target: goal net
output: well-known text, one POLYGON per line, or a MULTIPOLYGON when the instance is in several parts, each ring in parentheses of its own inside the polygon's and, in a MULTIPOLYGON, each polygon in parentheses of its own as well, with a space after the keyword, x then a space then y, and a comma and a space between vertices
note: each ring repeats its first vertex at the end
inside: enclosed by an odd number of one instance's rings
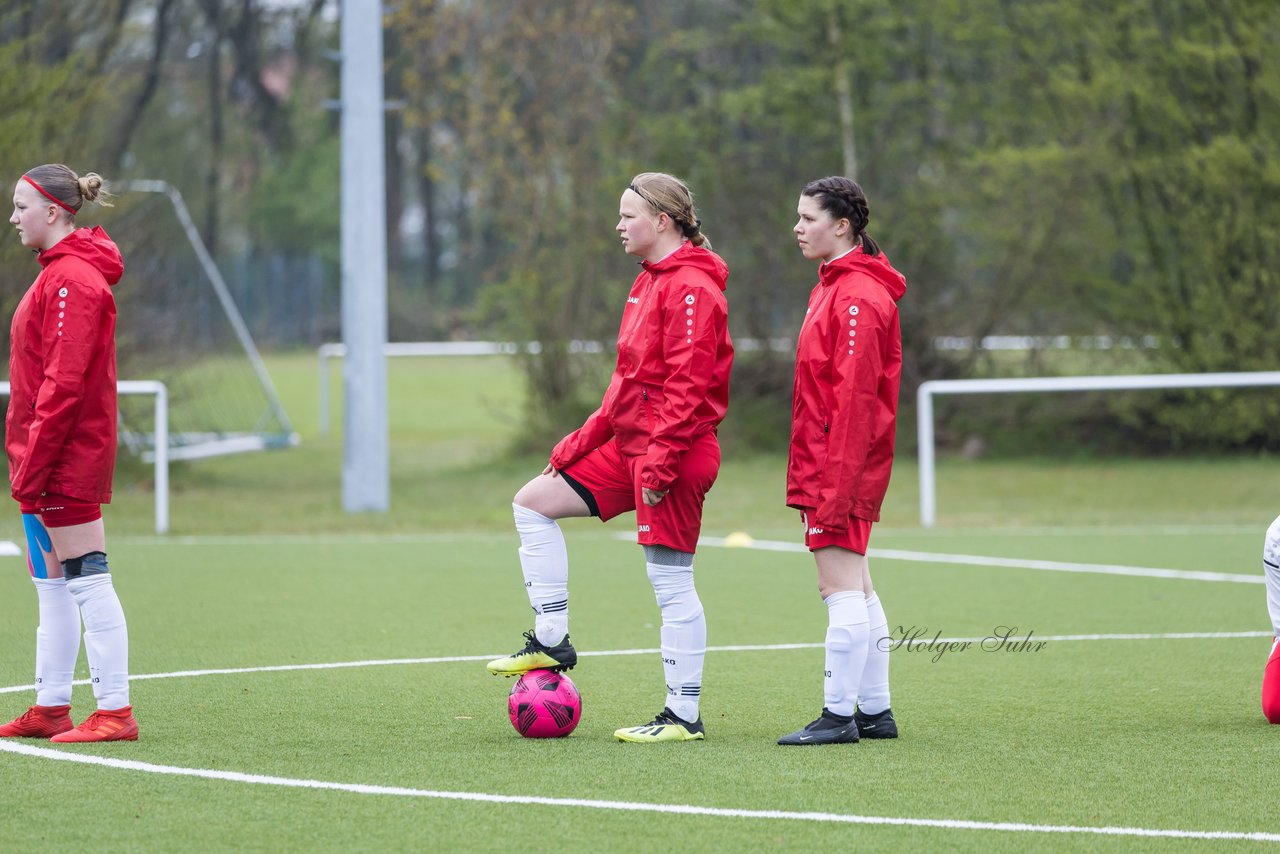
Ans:
MULTIPOLYGON (((247 328, 218 269, 201 240, 180 194, 164 181, 130 181, 115 187, 114 207, 102 210, 98 220, 120 247, 126 265, 125 277, 115 292, 118 309, 117 333, 118 377, 161 381, 168 387, 170 459, 189 459, 293 445, 298 441, 247 328)), ((150 400, 120 397, 121 441, 136 453, 149 458, 155 441, 150 400)))

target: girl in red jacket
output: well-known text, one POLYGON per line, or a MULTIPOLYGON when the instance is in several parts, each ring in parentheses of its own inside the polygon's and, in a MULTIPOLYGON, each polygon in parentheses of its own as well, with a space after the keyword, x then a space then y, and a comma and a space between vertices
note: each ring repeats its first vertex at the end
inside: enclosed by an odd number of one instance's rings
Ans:
POLYGON ((0 737, 46 738, 56 742, 88 742, 137 739, 138 727, 129 706, 126 623, 107 564, 101 505, 110 501, 116 446, 115 304, 110 290, 124 272, 118 248, 101 228, 76 228, 76 215, 85 201, 100 201, 102 179, 92 172, 82 178, 63 164, 46 164, 30 170, 15 185, 11 220, 23 245, 35 251, 42 271, 17 306, 11 326, 10 392, 5 439, 12 495, 19 503, 27 536, 29 567, 38 594, 39 624, 36 635, 36 705, 0 729, 0 737), (92 685, 98 709, 77 727, 69 717, 73 674, 79 649, 82 626, 92 685))
POLYGON ((625 300, 618 337, 616 367, 600 408, 553 449, 548 466, 517 493, 512 506, 521 543, 519 556, 536 623, 523 650, 488 663, 490 673, 510 676, 536 669, 568 670, 578 659, 568 636, 568 563, 564 539, 556 519, 597 515, 603 522, 634 509, 648 572, 662 616, 661 645, 667 692, 663 710, 649 724, 615 731, 617 739, 630 742, 703 740, 704 728, 698 711, 707 636, 703 609, 694 585, 693 558, 700 528, 703 502, 718 473, 720 454, 715 430, 725 414, 733 350, 727 328, 726 264, 712 252, 695 213, 692 195, 683 181, 663 173, 638 174, 621 196, 618 230, 624 251, 641 259, 641 270, 625 300))
POLYGON ((905 282, 866 232, 870 212, 864 192, 852 179, 830 176, 807 184, 800 197, 794 233, 804 257, 822 262, 797 341, 791 442, 787 478, 787 504, 800 510, 807 545, 816 559, 819 590, 829 610, 825 647, 824 710, 819 718, 802 729, 778 739, 781 745, 802 745, 856 742, 860 738, 896 738, 898 729, 889 708, 887 619, 873 588, 866 556, 871 525, 878 520, 892 465, 901 361, 901 341, 897 304, 905 292, 905 282))

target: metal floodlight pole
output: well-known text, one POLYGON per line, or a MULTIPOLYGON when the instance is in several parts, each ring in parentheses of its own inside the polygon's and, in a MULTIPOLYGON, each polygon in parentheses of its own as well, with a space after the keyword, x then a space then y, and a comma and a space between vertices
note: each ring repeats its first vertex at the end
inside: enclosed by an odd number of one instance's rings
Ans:
POLYGON ((347 348, 344 363, 344 415, 343 508, 347 513, 389 510, 389 454, 385 346, 387 335, 387 257, 385 200, 383 42, 382 3, 375 0, 341 0, 341 301, 343 341, 347 348))

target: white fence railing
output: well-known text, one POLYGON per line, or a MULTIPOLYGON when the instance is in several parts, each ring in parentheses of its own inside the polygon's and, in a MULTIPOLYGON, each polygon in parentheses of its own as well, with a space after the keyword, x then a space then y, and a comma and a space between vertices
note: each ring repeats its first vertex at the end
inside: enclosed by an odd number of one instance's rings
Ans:
MULTIPOLYGON (((151 395, 155 397, 154 416, 155 444, 154 453, 155 530, 157 534, 167 533, 169 526, 169 440, 168 399, 166 386, 160 381, 119 381, 117 387, 119 395, 151 395)), ((8 397, 11 385, 7 382, 0 382, 0 397, 8 397)))
POLYGON ((947 394, 979 394, 1002 393, 1224 387, 1280 386, 1280 371, 1259 372, 1054 377, 926 381, 919 386, 917 394, 918 442, 920 501, 920 519, 922 527, 932 527, 936 521, 936 489, 933 396, 947 394))
MULTIPOLYGON (((389 357, 468 356, 486 356, 517 353, 515 343, 501 342, 409 342, 405 343, 388 343, 384 345, 384 356, 389 357)), ((325 343, 318 348, 318 429, 320 434, 328 434, 330 427, 330 379, 329 360, 345 358, 347 346, 341 343, 325 343)))
MULTIPOLYGON (((518 350, 518 345, 512 342, 462 341, 458 342, 408 342, 388 343, 384 345, 384 356, 389 357, 489 356, 500 355, 514 355, 518 350)), ((325 343, 318 348, 318 432, 326 435, 330 428, 330 376, 329 361, 345 357, 347 349, 343 343, 325 343)), ((765 346, 776 351, 786 351, 794 348, 792 340, 787 338, 773 338, 763 342, 756 339, 741 339, 735 342, 736 349, 741 352, 758 350, 765 346)), ((604 342, 589 340, 573 340, 568 342, 568 350, 572 353, 602 353, 611 345, 604 342)), ((536 354, 541 352, 541 342, 533 341, 525 345, 526 352, 536 354)))

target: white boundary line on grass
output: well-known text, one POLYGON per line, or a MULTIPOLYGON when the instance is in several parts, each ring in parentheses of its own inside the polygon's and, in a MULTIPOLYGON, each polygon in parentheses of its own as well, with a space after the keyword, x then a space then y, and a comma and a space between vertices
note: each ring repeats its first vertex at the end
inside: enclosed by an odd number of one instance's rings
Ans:
MULTIPOLYGON (((958 830, 1099 835, 1103 836, 1280 842, 1280 832, 1207 831, 1111 826, 1099 827, 939 819, 707 807, 688 805, 456 792, 290 778, 175 766, 80 754, 0 740, 1 751, 40 758, 147 773, 262 785, 378 795, 492 803, 520 804, 717 817, 847 824, 924 827, 958 830)), ((1087 564, 880 549, 872 549, 869 555, 882 559, 983 566, 1244 583, 1263 583, 1263 577, 1154 568, 1087 564)), ((362 661, 181 671, 133 676, 133 680, 323 669, 481 661, 491 655, 362 661)), ((1247 632, 1063 635, 1038 637, 1042 641, 1079 641, 1253 638, 1270 637, 1270 632, 1247 632)), ((755 651, 809 649, 821 647, 820 643, 709 647, 708 651, 755 651)), ((790 552, 807 552, 803 544, 765 540, 752 543, 752 549, 790 552)), ((581 656, 655 654, 656 649, 580 652, 581 656)), ((702 538, 700 545, 724 547, 724 538, 702 538)), ((30 685, 0 688, 0 694, 32 690, 30 685)), ((984 638, 946 638, 937 642, 981 642, 984 638)), ((391 539, 421 540, 417 535, 391 539)))
MULTIPOLYGON (((113 535, 112 542, 131 545, 156 546, 343 544, 392 543, 398 544, 508 540, 514 537, 514 530, 502 532, 488 531, 465 532, 337 533, 321 532, 288 534, 258 533, 215 535, 113 535)), ((984 526, 966 528, 964 532, 974 534, 992 534, 1004 537, 1059 535, 1064 536, 1101 535, 1147 536, 1196 536, 1220 534, 1252 534, 1260 530, 1257 526, 1214 524, 1175 526, 1161 525, 1023 527, 1019 528, 984 526)), ((950 532, 877 525, 876 531, 882 534, 914 533, 929 537, 944 535, 950 532)), ((635 541, 631 533, 590 532, 581 530, 575 533, 575 537, 613 536, 618 539, 635 541)), ((701 541, 706 545, 720 545, 723 539, 707 537, 701 541)))
MULTIPOLYGON (((364 660, 358 661, 259 666, 236 668, 219 668, 130 675, 130 681, 309 670, 319 670, 487 661, 498 656, 494 653, 480 655, 364 660)), ((1274 636, 1270 631, 1241 631, 1237 632, 1200 632, 1056 635, 1034 636, 1040 642, 1163 640, 1269 638, 1274 636)), ((709 646, 707 652, 734 652, 779 651, 823 648, 823 643, 785 643, 781 644, 709 646)), ((578 651, 579 657, 603 657, 659 654, 659 648, 578 651)), ((928 638, 934 644, 959 643, 981 643, 991 637, 928 638)), ((33 685, 29 684, 0 687, 0 694, 17 693, 33 690, 33 685)), ((90 680, 74 680, 73 685, 88 685, 90 680)))
MULTIPOLYGON (((1013 568, 1062 572, 1164 578, 1229 583, 1264 584, 1265 580, 1261 573, 1255 575, 1104 564, 1094 564, 904 550, 871 548, 868 552, 869 557, 884 560, 896 560, 921 563, 1013 568)), ((188 537, 120 539, 134 544, 198 546, 209 545, 248 545, 309 543, 351 544, 388 543, 460 542, 482 539, 509 539, 510 534, 440 534, 334 535, 329 536, 289 535, 188 537)), ((701 537, 698 546, 798 553, 809 551, 801 542, 754 540, 748 546, 727 546, 725 537, 701 537)), ((621 541, 633 540, 634 534, 617 533, 614 538, 621 541)))
POLYGON ((1179 525, 1160 524, 1092 525, 1032 525, 1015 527, 996 525, 967 525, 962 529, 924 529, 894 526, 882 526, 877 522, 875 531, 887 533, 912 533, 930 537, 949 537, 958 533, 969 534, 986 534, 1004 537, 1033 536, 1037 537, 1057 535, 1075 537, 1084 535, 1159 536, 1254 535, 1260 530, 1258 524, 1220 523, 1210 523, 1179 525))
POLYGON ((71 753, 53 749, 0 741, 0 750, 38 758, 156 774, 197 778, 250 784, 380 795, 489 803, 518 804, 717 817, 850 824, 925 827, 947 829, 1142 837, 1280 842, 1280 834, 1265 832, 1211 831, 1109 826, 1040 825, 1016 822, 988 822, 951 819, 933 819, 774 810, 756 810, 671 804, 446 791, 289 778, 236 772, 162 765, 139 761, 71 753))
MULTIPOLYGON (((929 827, 940 829, 1120 836, 1280 842, 1280 834, 1263 832, 1199 831, 1106 826, 1098 827, 974 821, 954 819, 930 819, 771 810, 753 810, 686 805, 455 792, 289 778, 165 765, 64 752, 59 750, 0 740, 0 751, 59 761, 66 761, 132 771, 262 785, 380 795, 494 803, 521 804, 718 817, 850 824, 929 827)), ((380 660, 182 671, 132 676, 133 680, 304 670, 482 661, 492 655, 380 660)), ((1059 635, 1038 638, 1047 641, 1071 641, 1252 638, 1270 636, 1269 632, 1215 632, 1199 633, 1059 635)), ((821 648, 822 643, 714 646, 707 651, 765 651, 821 648)), ((630 649, 606 651, 583 651, 580 657, 655 654, 658 649, 630 649)), ((0 694, 31 690, 30 685, 0 688, 0 694)), ((980 642, 983 638, 946 638, 939 642, 965 641, 980 642)), ((85 679, 74 684, 88 684, 85 679)))
MULTIPOLYGON (((870 558, 926 563, 1015 568, 1048 571, 1165 578, 1200 581, 1263 584, 1265 580, 1262 574, 1253 575, 1118 565, 1063 562, 1029 559, 870 548, 867 553, 870 558)), ((765 551, 796 552, 803 553, 809 551, 802 543, 785 541, 755 540, 749 545, 727 546, 724 537, 704 537, 699 540, 699 546, 752 549, 765 551)))
POLYGON ((358 533, 240 534, 214 535, 137 536, 113 536, 112 541, 132 545, 155 546, 180 546, 239 545, 250 546, 273 545, 339 545, 406 544, 489 541, 506 540, 517 541, 517 535, 513 529, 506 532, 483 531, 477 532, 405 533, 358 533))

